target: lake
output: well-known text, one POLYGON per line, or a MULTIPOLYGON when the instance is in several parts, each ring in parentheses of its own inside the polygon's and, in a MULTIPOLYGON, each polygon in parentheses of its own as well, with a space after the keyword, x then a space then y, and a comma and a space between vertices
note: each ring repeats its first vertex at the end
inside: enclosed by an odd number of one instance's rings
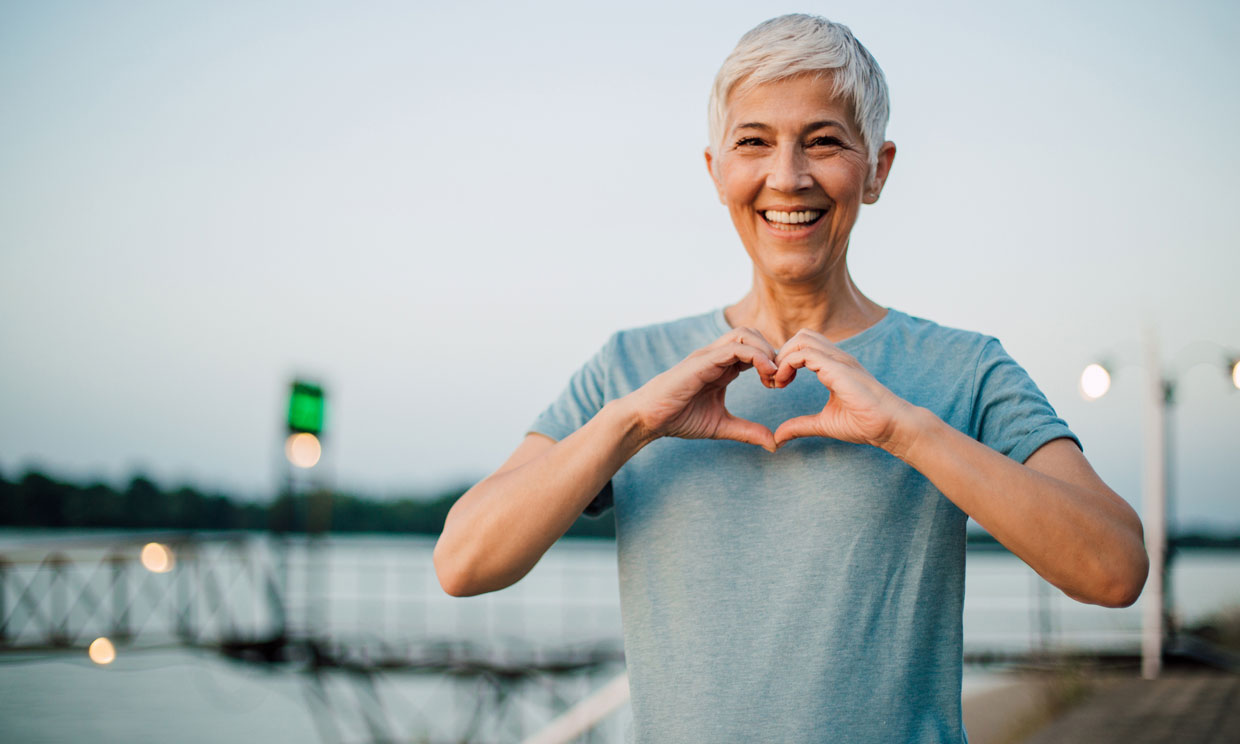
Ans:
MULTIPOLYGON (((313 627, 344 646, 415 656, 431 642, 478 650, 509 649, 519 658, 534 658, 550 649, 616 646, 621 635, 614 544, 569 539, 559 542, 527 577, 509 590, 460 600, 440 592, 430 561, 433 540, 420 537, 347 536, 322 539, 314 549, 299 541, 283 553, 265 536, 246 537, 248 562, 231 563, 228 552, 211 543, 170 573, 131 582, 133 621, 146 616, 132 646, 118 645, 117 660, 106 666, 93 665, 82 651, 0 652, 0 739, 27 742, 372 741, 389 737, 405 741, 455 741, 475 723, 474 740, 515 740, 545 724, 550 711, 583 698, 624 670, 616 662, 587 672, 506 679, 454 669, 428 674, 397 668, 313 675, 305 664, 259 665, 229 660, 206 648, 185 648, 177 643, 174 614, 161 611, 161 597, 177 597, 176 583, 215 572, 216 592, 229 592, 233 617, 225 620, 208 601, 193 606, 192 621, 204 640, 223 624, 261 629, 274 622, 256 577, 267 569, 282 576, 291 630, 313 627)), ((1139 645, 1140 606, 1116 610, 1077 604, 1049 586, 1018 559, 1003 551, 970 551, 967 564, 964 627, 966 655, 1068 650, 1134 654, 1139 645)), ((1180 622, 1193 624, 1224 608, 1240 606, 1240 551, 1182 551, 1171 575, 1180 622)), ((36 554, 65 538, 60 534, 0 531, 0 554, 36 554)), ((0 595, 0 608, 16 613, 18 586, 32 577, 33 565, 12 564, 0 595)), ((1001 668, 970 666, 965 673, 964 695, 987 689, 1003 678, 1001 668)), ((64 552, 85 566, 105 556, 95 533, 84 533, 90 540, 64 552)), ((602 724, 592 741, 621 741, 626 709, 602 724)), ((81 570, 79 585, 106 587, 108 572, 81 570)))

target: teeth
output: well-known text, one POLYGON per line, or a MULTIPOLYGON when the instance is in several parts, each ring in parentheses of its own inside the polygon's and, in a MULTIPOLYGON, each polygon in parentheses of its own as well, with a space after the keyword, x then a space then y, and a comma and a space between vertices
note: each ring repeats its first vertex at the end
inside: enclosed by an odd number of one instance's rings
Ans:
POLYGON ((819 218, 824 213, 819 210, 810 210, 790 212, 768 210, 763 212, 764 217, 770 222, 786 224, 799 224, 811 222, 819 218))

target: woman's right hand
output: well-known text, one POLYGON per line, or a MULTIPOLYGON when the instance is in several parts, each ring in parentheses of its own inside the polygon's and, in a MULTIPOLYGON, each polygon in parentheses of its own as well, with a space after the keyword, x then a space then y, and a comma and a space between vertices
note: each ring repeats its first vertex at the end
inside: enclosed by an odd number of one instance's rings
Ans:
POLYGON ((661 437, 675 437, 689 439, 729 439, 756 445, 774 452, 775 442, 773 432, 760 424, 733 416, 725 407, 725 389, 742 371, 754 367, 765 386, 772 387, 777 368, 774 362, 776 351, 759 332, 750 328, 735 328, 705 347, 698 349, 672 368, 655 377, 628 397, 635 408, 644 437, 649 440, 661 437))
POLYGON ((734 417, 724 408, 725 387, 747 368, 754 366, 766 386, 773 386, 775 351, 760 333, 742 327, 728 333, 628 395, 612 401, 576 431, 557 442, 532 432, 499 470, 473 486, 451 507, 434 552, 435 569, 446 592, 460 597, 506 588, 527 574, 549 547, 565 532, 610 479, 641 447, 658 437, 733 439, 774 450, 774 434, 759 424, 734 417))

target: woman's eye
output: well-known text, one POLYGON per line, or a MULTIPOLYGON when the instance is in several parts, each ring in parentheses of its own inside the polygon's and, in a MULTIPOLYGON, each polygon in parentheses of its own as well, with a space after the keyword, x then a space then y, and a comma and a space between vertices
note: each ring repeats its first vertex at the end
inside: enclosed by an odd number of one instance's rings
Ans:
POLYGON ((843 147, 844 143, 836 137, 826 136, 813 138, 809 143, 809 146, 814 147, 843 147))
POLYGON ((765 144, 760 138, 754 137, 746 137, 737 141, 736 146, 739 147, 749 147, 760 146, 765 144))

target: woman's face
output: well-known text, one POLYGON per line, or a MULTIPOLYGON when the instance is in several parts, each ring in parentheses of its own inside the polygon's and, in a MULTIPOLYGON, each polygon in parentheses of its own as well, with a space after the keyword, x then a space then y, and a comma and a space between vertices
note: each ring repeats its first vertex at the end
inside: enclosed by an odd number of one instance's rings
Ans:
POLYGON ((721 201, 726 206, 757 271, 770 280, 787 284, 824 284, 834 271, 843 267, 850 233, 861 204, 876 201, 896 151, 889 141, 880 147, 875 175, 871 180, 867 153, 850 105, 834 97, 830 78, 803 75, 754 87, 730 98, 722 143, 714 157, 708 149, 706 158, 721 201))

